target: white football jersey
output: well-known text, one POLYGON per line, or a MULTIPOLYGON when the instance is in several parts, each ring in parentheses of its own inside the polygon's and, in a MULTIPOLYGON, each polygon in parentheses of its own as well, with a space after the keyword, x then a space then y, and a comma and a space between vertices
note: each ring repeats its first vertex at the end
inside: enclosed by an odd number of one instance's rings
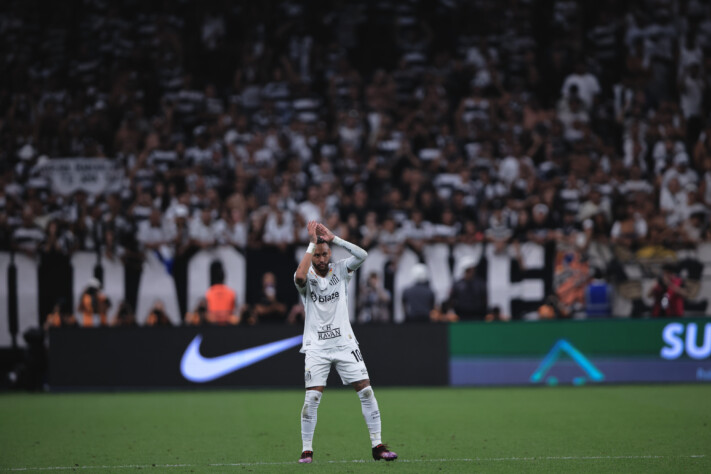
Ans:
POLYGON ((329 271, 325 277, 320 277, 311 265, 307 274, 307 281, 303 288, 296 285, 305 308, 304 334, 301 352, 313 349, 324 349, 342 346, 357 346, 357 342, 350 324, 348 309, 348 284, 354 273, 348 273, 345 259, 329 265, 329 271))

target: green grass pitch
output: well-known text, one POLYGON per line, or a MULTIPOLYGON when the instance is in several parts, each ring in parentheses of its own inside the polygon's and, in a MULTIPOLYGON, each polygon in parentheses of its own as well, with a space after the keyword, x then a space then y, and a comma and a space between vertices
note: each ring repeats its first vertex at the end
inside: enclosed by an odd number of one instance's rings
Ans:
POLYGON ((299 413, 304 399, 302 390, 255 390, 128 393, 40 394, 0 394, 0 472, 76 471, 81 472, 274 472, 577 472, 711 472, 711 385, 610 386, 511 388, 375 388, 383 419, 384 439, 401 457, 390 463, 372 461, 368 436, 356 393, 346 388, 327 388, 321 403, 314 445, 315 461, 311 466, 295 464, 301 450, 299 413))

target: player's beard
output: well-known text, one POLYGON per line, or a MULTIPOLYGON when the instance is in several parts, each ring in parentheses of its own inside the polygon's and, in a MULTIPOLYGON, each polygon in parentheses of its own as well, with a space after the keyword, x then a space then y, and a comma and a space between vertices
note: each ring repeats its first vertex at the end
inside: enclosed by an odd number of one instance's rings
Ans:
POLYGON ((327 262, 320 264, 316 264, 314 265, 318 273, 324 273, 326 272, 328 268, 329 263, 327 260, 327 262))

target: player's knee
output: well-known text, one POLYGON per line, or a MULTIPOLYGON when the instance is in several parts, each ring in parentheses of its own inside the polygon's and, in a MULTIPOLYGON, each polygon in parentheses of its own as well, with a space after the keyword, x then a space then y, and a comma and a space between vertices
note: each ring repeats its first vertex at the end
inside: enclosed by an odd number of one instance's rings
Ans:
POLYGON ((352 383, 352 385, 356 392, 360 392, 366 388, 370 388, 370 383, 369 379, 365 379, 352 383))
POLYGON ((368 386, 357 392, 360 399, 364 401, 372 399, 374 395, 373 389, 369 386, 368 386))
POLYGON ((306 390, 305 397, 305 406, 311 405, 315 405, 317 406, 320 402, 322 396, 322 392, 315 390, 306 390))
POLYGON ((302 408, 301 415, 302 420, 306 421, 311 420, 315 420, 317 411, 322 395, 322 393, 314 390, 307 390, 305 395, 305 399, 304 404, 302 408))

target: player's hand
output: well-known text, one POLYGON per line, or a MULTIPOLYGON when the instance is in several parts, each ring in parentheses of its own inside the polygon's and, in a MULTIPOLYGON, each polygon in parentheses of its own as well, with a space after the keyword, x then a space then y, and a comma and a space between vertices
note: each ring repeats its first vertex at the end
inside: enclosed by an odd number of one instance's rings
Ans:
POLYGON ((317 228, 320 224, 315 221, 309 221, 307 225, 308 234, 311 242, 316 243, 318 239, 318 235, 317 228))
POLYGON ((335 237, 335 235, 326 227, 322 224, 318 223, 317 225, 317 229, 316 229, 318 237, 329 243, 332 242, 335 237))

